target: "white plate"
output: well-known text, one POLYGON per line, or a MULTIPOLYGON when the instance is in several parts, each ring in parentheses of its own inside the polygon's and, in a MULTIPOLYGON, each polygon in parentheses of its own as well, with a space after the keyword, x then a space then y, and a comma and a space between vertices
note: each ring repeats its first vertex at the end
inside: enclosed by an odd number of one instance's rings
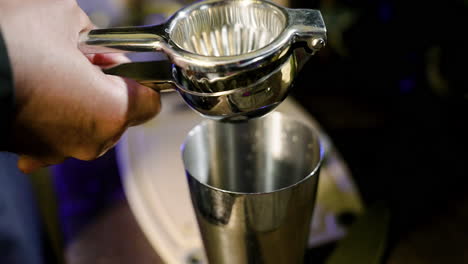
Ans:
MULTIPOLYGON (((154 248, 167 264, 189 263, 191 259, 196 258, 201 260, 197 263, 205 263, 202 244, 191 202, 180 152, 180 147, 189 130, 201 121, 202 117, 190 110, 176 93, 162 95, 163 108, 161 113, 154 119, 144 125, 129 129, 119 144, 117 154, 125 191, 131 208, 141 228, 154 248)), ((309 245, 313 247, 339 239, 345 234, 345 227, 339 224, 336 216, 344 212, 358 214, 362 213, 362 203, 347 168, 333 147, 328 137, 321 131, 322 140, 325 144, 327 158, 322 168, 319 182, 317 202, 312 223, 309 245)), ((294 101, 289 98, 278 107, 279 111, 310 124, 322 131, 312 117, 294 101)))

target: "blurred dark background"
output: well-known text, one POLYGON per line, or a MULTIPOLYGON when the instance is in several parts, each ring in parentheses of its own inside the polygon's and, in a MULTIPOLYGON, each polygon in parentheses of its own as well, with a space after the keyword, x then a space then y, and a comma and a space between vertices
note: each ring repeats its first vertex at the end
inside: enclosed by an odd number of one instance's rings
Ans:
MULTIPOLYGON (((468 101, 467 39, 465 35, 468 1, 441 1, 433 2, 403 1, 386 1, 334 0, 312 1, 293 0, 291 7, 317 8, 322 11, 328 30, 328 46, 307 64, 298 78, 293 94, 323 126, 347 161, 367 205, 384 200, 392 211, 391 244, 395 244, 417 227, 439 218, 457 207, 468 209, 465 205, 468 187, 465 178, 468 174, 466 168, 468 101)), ((449 234, 454 240, 446 243, 456 242, 463 229, 457 231, 440 230, 449 234)))

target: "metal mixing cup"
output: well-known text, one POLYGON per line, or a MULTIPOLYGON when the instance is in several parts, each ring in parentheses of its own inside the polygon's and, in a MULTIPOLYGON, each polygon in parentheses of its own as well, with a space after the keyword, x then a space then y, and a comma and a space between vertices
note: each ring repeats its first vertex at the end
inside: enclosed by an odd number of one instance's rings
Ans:
POLYGON ((306 124, 286 117, 278 113, 273 113, 264 117, 238 123, 228 123, 206 120, 191 130, 182 147, 182 154, 192 200, 209 262, 213 264, 231 264, 270 263, 281 264, 302 263, 307 242, 318 182, 319 171, 323 156, 323 151, 316 132, 306 124))

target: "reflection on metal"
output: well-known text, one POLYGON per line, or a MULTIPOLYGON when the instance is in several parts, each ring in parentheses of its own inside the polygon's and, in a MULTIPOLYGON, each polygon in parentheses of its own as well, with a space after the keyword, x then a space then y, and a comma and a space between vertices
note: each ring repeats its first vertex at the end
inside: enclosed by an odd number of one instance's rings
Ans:
MULTIPOLYGON (((288 9, 267 1, 215 0, 208 0, 191 5, 178 11, 164 24, 152 26, 99 29, 82 34, 79 46, 84 53, 160 51, 166 53, 172 65, 172 78, 161 81, 165 83, 170 82, 192 108, 204 116, 218 120, 237 120, 260 116, 270 111, 283 101, 301 66, 314 52, 325 46, 326 30, 320 11, 307 9, 288 9), (308 56, 297 56, 298 47, 303 47, 308 56)), ((161 91, 158 79, 151 78, 152 84, 147 80, 144 84, 161 91)), ((125 75, 121 70, 120 74, 125 75)))
POLYGON ((265 117, 236 124, 206 120, 190 131, 182 149, 184 165, 186 170, 193 205, 209 262, 220 264, 257 263, 286 264, 303 262, 318 183, 319 170, 323 156, 323 149, 319 141, 318 133, 305 124, 278 113, 273 113, 265 117))

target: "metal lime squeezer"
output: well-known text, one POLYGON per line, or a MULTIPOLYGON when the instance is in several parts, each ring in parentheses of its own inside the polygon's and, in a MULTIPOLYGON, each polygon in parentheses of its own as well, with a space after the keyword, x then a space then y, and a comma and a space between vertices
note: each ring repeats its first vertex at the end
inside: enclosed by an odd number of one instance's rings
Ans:
POLYGON ((169 61, 141 62, 128 63, 106 70, 108 73, 133 78, 141 83, 158 91, 176 90, 190 107, 205 117, 217 120, 230 121, 243 120, 261 116, 269 112, 285 99, 291 86, 301 67, 309 57, 324 46, 326 41, 326 29, 320 11, 308 9, 291 9, 282 7, 268 1, 252 0, 210 0, 195 3, 178 11, 163 24, 147 26, 103 29, 92 30, 81 35, 79 46, 84 53, 137 52, 165 52, 169 61))

